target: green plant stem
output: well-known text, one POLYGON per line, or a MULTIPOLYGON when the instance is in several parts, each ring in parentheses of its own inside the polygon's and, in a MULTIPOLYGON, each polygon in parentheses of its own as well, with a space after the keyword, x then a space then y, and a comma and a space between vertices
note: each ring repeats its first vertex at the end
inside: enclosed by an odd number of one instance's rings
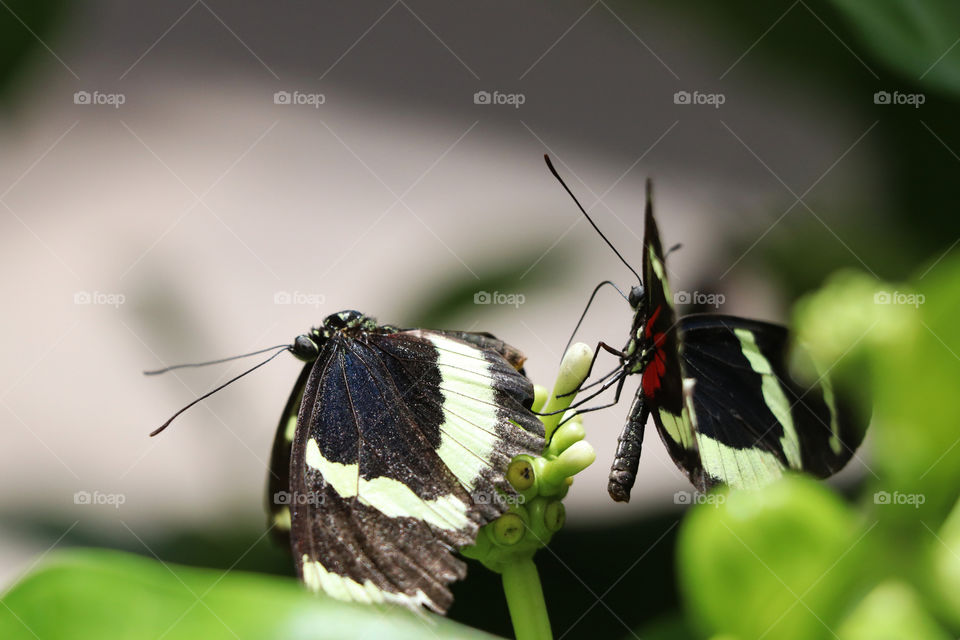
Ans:
POLYGON ((552 640, 552 633, 541 584, 535 564, 531 558, 508 563, 503 567, 502 574, 503 587, 515 633, 516 640, 552 640))

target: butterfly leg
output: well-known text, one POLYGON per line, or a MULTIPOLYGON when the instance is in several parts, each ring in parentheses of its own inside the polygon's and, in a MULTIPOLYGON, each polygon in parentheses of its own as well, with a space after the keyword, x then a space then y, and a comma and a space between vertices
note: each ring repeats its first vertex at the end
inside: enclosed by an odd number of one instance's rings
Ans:
MULTIPOLYGON (((584 388, 589 388, 600 382, 604 382, 602 387, 588 396, 573 403, 565 409, 553 412, 537 413, 537 415, 544 416, 553 415, 577 408, 603 392, 615 383, 619 381, 618 391, 615 400, 609 405, 605 405, 602 408, 616 404, 619 398, 619 390, 622 386, 623 375, 618 375, 610 380, 606 380, 611 375, 619 370, 622 374, 623 370, 622 366, 606 375, 595 383, 584 387, 582 382, 578 387, 566 393, 556 396, 560 398, 578 393, 584 388)), ((584 381, 589 378, 597 358, 601 349, 605 350, 620 357, 626 356, 623 352, 612 347, 603 342, 599 342, 596 348, 586 375, 584 381)))
POLYGON ((604 390, 615 382, 618 383, 615 391, 614 398, 610 403, 585 409, 577 409, 560 422, 560 426, 574 417, 586 413, 604 409, 616 405, 619 400, 626 378, 625 374, 611 380, 608 384, 604 386, 604 390))
POLYGON ((615 458, 610 471, 608 486, 608 493, 615 501, 628 502, 630 497, 630 493, 636 479, 645 427, 650 412, 644 402, 643 392, 638 392, 631 408, 626 425, 618 439, 618 446, 615 458))

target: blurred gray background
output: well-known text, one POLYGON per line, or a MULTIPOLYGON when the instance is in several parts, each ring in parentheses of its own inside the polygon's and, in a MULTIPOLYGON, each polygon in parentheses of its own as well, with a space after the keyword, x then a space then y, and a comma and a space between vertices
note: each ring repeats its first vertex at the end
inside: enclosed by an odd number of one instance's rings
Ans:
MULTIPOLYGON (((0 582, 10 582, 62 539, 132 548, 213 522, 244 532, 248 546, 266 529, 262 506, 270 441, 299 364, 283 357, 191 410, 156 440, 147 434, 183 404, 243 369, 247 361, 146 379, 142 369, 226 356, 289 341, 331 312, 352 307, 393 324, 492 331, 529 355, 528 372, 537 383, 551 385, 562 349, 593 286, 607 277, 628 288, 632 276, 592 230, 545 168, 541 155, 549 153, 575 193, 630 262, 639 265, 644 179, 655 180, 656 208, 665 244, 684 243, 669 263, 674 291, 723 295, 722 312, 786 321, 791 300, 837 267, 850 266, 884 275, 900 275, 912 249, 887 250, 904 237, 889 216, 897 160, 889 155, 890 121, 950 157, 909 107, 874 104, 873 91, 898 86, 819 3, 774 3, 761 7, 605 2, 502 2, 240 3, 188 0, 168 3, 88 2, 52 8, 49 17, 24 3, 0 7, 5 30, 28 43, 6 87, 0 131, 0 234, 3 358, 0 364, 1 467, 0 582), (481 291, 521 295, 520 305, 473 303, 481 291), (113 496, 123 504, 74 504, 79 491, 113 496), (802 241, 802 251, 779 252, 802 241)), ((633 503, 614 505, 605 494, 605 479, 630 399, 585 420, 598 461, 578 478, 566 503, 571 528, 674 509, 674 493, 688 487, 649 428, 633 503)), ((627 304, 609 290, 598 296, 578 339, 624 343, 632 317, 627 304)))

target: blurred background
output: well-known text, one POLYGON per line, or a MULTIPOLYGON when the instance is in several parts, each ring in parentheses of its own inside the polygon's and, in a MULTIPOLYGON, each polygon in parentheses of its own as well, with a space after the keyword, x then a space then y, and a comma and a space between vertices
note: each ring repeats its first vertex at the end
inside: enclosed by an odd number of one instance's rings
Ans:
MULTIPOLYGON (((290 560, 267 539, 263 503, 270 439, 300 365, 283 358, 192 409, 156 440, 146 436, 176 409, 245 368, 243 362, 145 379, 141 370, 231 355, 289 341, 332 312, 353 307, 393 325, 491 331, 526 352, 530 377, 549 386, 564 346, 594 284, 607 278, 629 288, 632 276, 592 230, 543 165, 544 152, 630 263, 639 265, 644 180, 654 178, 658 219, 665 244, 684 243, 668 264, 680 307, 785 321, 792 301, 843 266, 897 281, 949 253, 958 240, 955 211, 960 125, 956 115, 960 70, 960 19, 930 19, 923 9, 868 11, 847 0, 748 2, 486 2, 463 6, 402 0, 367 3, 242 3, 208 0, 151 3, 3 0, 0 9, 0 233, 3 357, 0 368, 4 492, 0 493, 0 583, 8 585, 55 547, 107 546, 198 565, 290 574, 290 560), (77 492, 106 495, 101 504, 75 504, 77 492)), ((621 633, 675 606, 671 551, 687 485, 650 428, 632 503, 614 505, 605 494, 606 475, 629 401, 587 419, 588 438, 599 454, 567 498, 568 525, 540 560, 558 637, 621 633)), ((476 567, 458 588, 453 617, 501 633, 510 633, 503 604, 479 601, 498 593, 495 578, 476 567)), ((577 339, 625 343, 632 316, 626 303, 609 289, 598 296, 577 339)), ((858 457, 835 482, 854 486, 863 472, 858 457)))

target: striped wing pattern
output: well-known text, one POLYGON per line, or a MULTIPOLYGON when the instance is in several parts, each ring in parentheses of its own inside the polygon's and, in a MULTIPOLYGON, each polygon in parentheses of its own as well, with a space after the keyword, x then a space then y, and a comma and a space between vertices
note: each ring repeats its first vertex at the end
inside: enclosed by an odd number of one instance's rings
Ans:
POLYGON ((384 333, 366 333, 356 339, 342 334, 329 339, 309 373, 297 419, 290 463, 292 547, 299 574, 308 587, 341 599, 368 602, 393 602, 445 611, 453 600, 447 585, 465 575, 465 564, 454 556, 455 549, 474 542, 478 528, 504 512, 503 501, 491 499, 495 491, 513 492, 503 475, 510 460, 519 453, 538 455, 543 449, 543 425, 528 409, 533 396, 532 384, 497 353, 443 332, 413 330, 384 333))
POLYGON ((785 470, 801 470, 823 478, 837 472, 849 461, 864 437, 867 420, 849 411, 825 374, 807 386, 791 376, 788 364, 789 336, 786 327, 718 314, 697 314, 678 318, 673 308, 661 243, 648 192, 643 253, 644 299, 637 307, 631 343, 641 345, 625 362, 630 373, 639 373, 642 380, 619 441, 617 455, 611 469, 608 491, 615 500, 627 501, 635 479, 647 414, 652 415, 659 435, 675 463, 701 492, 721 483, 742 488, 759 488, 781 476, 785 470))
POLYGON ((685 403, 690 407, 691 429, 695 431, 700 467, 686 470, 694 485, 704 490, 721 482, 743 488, 760 487, 776 479, 786 469, 806 471, 822 478, 833 474, 847 463, 863 437, 862 423, 836 406, 829 380, 825 377, 811 385, 803 385, 790 375, 788 364, 789 334, 783 326, 723 315, 692 315, 681 318, 680 325, 682 366, 686 393, 685 403))

